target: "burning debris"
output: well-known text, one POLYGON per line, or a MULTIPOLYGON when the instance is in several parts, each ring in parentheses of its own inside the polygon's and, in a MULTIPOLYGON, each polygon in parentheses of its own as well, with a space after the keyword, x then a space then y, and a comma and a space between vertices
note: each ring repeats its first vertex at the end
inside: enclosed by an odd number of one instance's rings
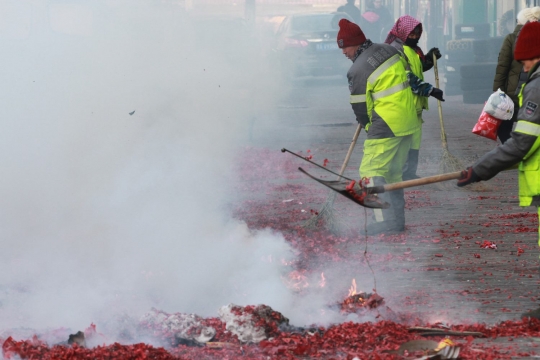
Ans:
POLYGON ((237 336, 241 343, 258 343, 263 340, 270 338, 279 334, 279 330, 280 326, 287 326, 289 323, 289 319, 285 317, 280 313, 265 305, 249 306, 244 307, 232 304, 222 307, 219 311, 220 318, 226 325, 226 329, 237 336))
POLYGON ((153 308, 151 311, 143 316, 140 323, 140 327, 150 331, 153 336, 167 339, 173 346, 181 344, 191 346, 204 346, 205 343, 213 339, 217 331, 213 327, 205 326, 202 322, 204 319, 194 314, 184 314, 180 313, 170 314, 153 308))
POLYGON ((353 313, 364 312, 369 310, 374 309, 384 304, 384 298, 380 296, 376 293, 370 293, 360 292, 360 293, 352 295, 348 297, 340 304, 341 310, 344 313, 353 313))
POLYGON ((357 287, 355 279, 353 279, 352 284, 349 290, 349 294, 345 300, 339 304, 340 310, 343 313, 363 313, 371 309, 375 309, 384 304, 384 298, 380 296, 375 292, 371 294, 364 292, 357 292, 357 287))

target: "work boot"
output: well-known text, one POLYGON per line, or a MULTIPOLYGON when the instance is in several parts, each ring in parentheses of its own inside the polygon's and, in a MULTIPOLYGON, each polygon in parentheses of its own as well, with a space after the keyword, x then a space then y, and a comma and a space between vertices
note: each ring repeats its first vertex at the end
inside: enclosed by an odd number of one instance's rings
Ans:
MULTIPOLYGON (((387 233, 403 231, 403 226, 400 226, 396 221, 395 212, 393 208, 392 198, 390 193, 382 193, 377 195, 381 201, 390 203, 390 208, 386 209, 373 209, 373 217, 375 222, 368 224, 366 228, 367 235, 376 235, 382 233, 387 233)), ((373 186, 381 186, 386 184, 385 178, 381 177, 373 177, 372 182, 373 186)))
POLYGON ((417 172, 419 157, 419 150, 411 149, 410 149, 408 153, 408 156, 407 161, 404 166, 402 175, 403 181, 417 179, 420 177, 415 173, 417 172))
POLYGON ((533 318, 540 319, 540 307, 536 309, 528 312, 523 313, 521 316, 523 318, 533 318))
POLYGON ((389 192, 391 203, 391 208, 393 209, 397 231, 405 231, 405 208, 404 189, 399 189, 401 190, 397 190, 389 192))

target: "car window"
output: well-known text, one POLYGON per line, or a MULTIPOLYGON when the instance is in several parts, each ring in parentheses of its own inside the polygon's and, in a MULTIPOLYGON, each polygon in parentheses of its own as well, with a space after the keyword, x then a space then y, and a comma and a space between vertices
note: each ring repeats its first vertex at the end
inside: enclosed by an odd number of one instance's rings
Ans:
POLYGON ((291 30, 294 32, 308 32, 325 31, 329 31, 336 30, 335 24, 334 14, 320 14, 322 15, 314 14, 316 15, 304 16, 300 16, 292 18, 291 30))

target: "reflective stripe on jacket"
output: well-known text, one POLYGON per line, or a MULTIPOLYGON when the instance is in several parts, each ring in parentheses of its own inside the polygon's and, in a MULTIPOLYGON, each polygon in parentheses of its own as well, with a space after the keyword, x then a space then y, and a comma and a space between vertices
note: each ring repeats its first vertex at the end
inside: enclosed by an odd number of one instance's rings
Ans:
POLYGON ((369 138, 378 139, 412 134, 420 128, 421 124, 417 117, 414 98, 409 85, 405 68, 406 62, 395 48, 386 44, 372 44, 357 57, 347 74, 351 96, 350 101, 358 121, 363 124, 366 129, 369 138))
MULTIPOLYGON (((518 114, 518 120, 514 132, 536 137, 533 145, 518 166, 519 172, 518 179, 519 185, 519 192, 520 206, 530 206, 533 201, 533 197, 540 195, 540 123, 523 120, 521 120, 522 110, 518 114)), ((537 108, 539 104, 529 101, 525 105, 524 113, 532 112, 534 107, 535 112, 540 112, 537 108)), ((528 83, 524 83, 518 95, 520 109, 523 109, 523 92, 528 83)), ((536 77, 536 82, 540 82, 540 78, 536 77)), ((534 204, 538 206, 539 204, 534 204)))

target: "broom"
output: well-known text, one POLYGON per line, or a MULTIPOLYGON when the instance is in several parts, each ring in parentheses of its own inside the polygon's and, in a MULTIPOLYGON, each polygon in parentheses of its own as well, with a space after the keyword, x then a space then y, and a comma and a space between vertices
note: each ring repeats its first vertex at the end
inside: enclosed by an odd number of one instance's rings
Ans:
MULTIPOLYGON (((443 148, 442 158, 440 162, 440 173, 446 173, 458 171, 465 169, 464 165, 462 164, 460 160, 449 152, 448 147, 446 134, 444 126, 441 101, 437 99, 438 105, 438 109, 440 121, 441 133, 442 148, 443 148)), ((433 55, 434 69, 436 85, 437 88, 440 88, 439 81, 437 59, 434 53, 433 55)))
MULTIPOLYGON (((336 218, 334 209, 333 208, 333 204, 337 194, 336 192, 331 190, 328 195, 326 201, 320 210, 303 224, 303 227, 311 230, 316 229, 320 222, 326 226, 327 230, 335 234, 339 233, 340 229, 343 229, 344 223, 336 218)), ((361 124, 359 123, 347 153, 346 157, 339 173, 340 177, 344 173, 362 128, 361 124)))

